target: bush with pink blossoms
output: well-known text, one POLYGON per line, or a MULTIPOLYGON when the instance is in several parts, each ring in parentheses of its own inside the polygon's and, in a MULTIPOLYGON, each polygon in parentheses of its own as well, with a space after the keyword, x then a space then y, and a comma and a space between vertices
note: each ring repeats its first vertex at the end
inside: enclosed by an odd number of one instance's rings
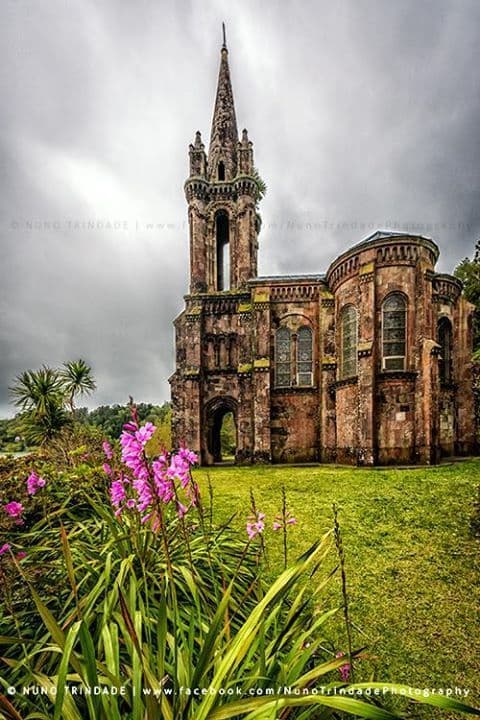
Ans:
POLYGON ((124 426, 120 439, 121 453, 119 462, 115 461, 113 451, 109 443, 103 444, 106 460, 103 467, 110 481, 110 499, 118 519, 125 513, 136 514, 142 524, 148 523, 154 531, 158 531, 164 523, 166 513, 174 511, 182 521, 191 508, 197 507, 199 502, 199 489, 192 477, 191 469, 198 459, 194 452, 186 448, 182 448, 175 453, 162 452, 159 456, 153 459, 149 458, 146 449, 156 430, 155 426, 149 422, 140 427, 134 410, 132 420, 124 426))

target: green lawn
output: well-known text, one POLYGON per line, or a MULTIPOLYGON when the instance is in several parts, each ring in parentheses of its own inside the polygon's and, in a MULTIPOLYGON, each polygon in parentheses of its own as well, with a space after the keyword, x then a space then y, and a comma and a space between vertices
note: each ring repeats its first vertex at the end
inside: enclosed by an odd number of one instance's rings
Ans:
MULTIPOLYGON (((285 484, 289 505, 299 522, 290 532, 292 556, 298 554, 332 526, 332 503, 337 503, 344 541, 352 620, 361 631, 355 633, 355 645, 369 645, 370 659, 363 661, 362 680, 374 672, 377 679, 403 682, 420 687, 462 687, 470 689, 469 700, 478 703, 480 694, 479 615, 480 600, 479 567, 480 542, 469 535, 469 523, 476 487, 480 481, 480 460, 423 469, 355 469, 326 466, 308 467, 219 467, 197 470, 195 474, 205 497, 208 475, 214 489, 214 518, 220 522, 236 512, 234 523, 244 530, 249 504, 249 490, 253 488, 258 508, 266 513, 269 525, 281 506, 280 487, 285 484)), ((281 538, 269 529, 266 538, 271 568, 278 568, 281 563, 281 538)), ((329 602, 338 604, 340 581, 338 576, 331 585, 329 602)), ((338 623, 338 642, 342 644, 343 628, 338 623)))

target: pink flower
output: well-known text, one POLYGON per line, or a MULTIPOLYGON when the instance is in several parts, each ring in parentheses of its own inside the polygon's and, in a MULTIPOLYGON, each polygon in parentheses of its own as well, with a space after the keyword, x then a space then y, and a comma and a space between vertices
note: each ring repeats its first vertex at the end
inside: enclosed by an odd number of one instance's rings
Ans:
POLYGON ((287 511, 284 519, 283 515, 277 515, 273 524, 273 531, 277 531, 289 525, 293 525, 297 524, 297 520, 293 517, 289 511, 287 511))
POLYGON ((258 512, 255 516, 250 516, 246 525, 246 529, 249 540, 253 539, 256 536, 264 532, 265 523, 264 525, 265 513, 258 512))
POLYGON ((109 442, 105 440, 102 444, 103 451, 107 460, 111 460, 113 457, 113 451, 111 446, 109 442))
MULTIPOLYGON (((343 682, 348 682, 350 675, 351 666, 349 662, 347 662, 339 667, 339 671, 343 682)), ((336 655, 337 658, 343 657, 345 653, 340 651, 336 655)))
POLYGON ((6 553, 11 550, 11 548, 10 544, 6 543, 4 543, 0 548, 0 556, 6 553))
POLYGON ((157 504, 159 500, 165 505, 175 501, 178 515, 182 518, 189 508, 198 504, 199 491, 191 477, 190 468, 199 458, 187 448, 183 448, 175 454, 163 453, 153 461, 149 460, 145 453, 145 447, 156 431, 156 427, 150 421, 140 427, 134 415, 133 420, 124 425, 120 440, 122 462, 129 471, 119 479, 109 464, 105 462, 104 471, 112 477, 110 492, 112 504, 116 509, 115 515, 119 515, 125 508, 134 509, 141 514, 141 522, 144 523, 153 517, 152 529, 159 527, 157 504), (180 502, 178 495, 181 491, 187 497, 188 503, 180 502), (127 494, 126 483, 130 488, 127 494))
POLYGON ((102 468, 105 473, 105 474, 110 475, 112 474, 112 470, 109 464, 105 462, 104 464, 103 462, 102 468))
POLYGON ((36 494, 39 489, 45 486, 46 482, 43 478, 38 475, 34 470, 27 479, 27 493, 32 496, 36 494))
POLYGON ((4 506, 4 511, 11 517, 15 518, 19 517, 22 513, 24 509, 23 505, 20 502, 12 501, 4 506))
POLYGON ((19 551, 16 556, 17 559, 19 560, 23 560, 27 555, 27 553, 23 551, 19 551))
POLYGON ((184 517, 188 510, 188 508, 180 502, 177 502, 177 512, 178 516, 180 519, 184 517))
POLYGON ((195 465, 198 461, 198 455, 192 451, 185 447, 179 449, 177 454, 179 457, 190 465, 195 465))
POLYGON ((137 424, 132 422, 128 422, 123 425, 123 430, 129 432, 135 432, 138 428, 137 424))
POLYGON ((136 432, 135 437, 138 441, 142 443, 143 446, 148 442, 156 431, 156 427, 150 422, 146 422, 144 426, 140 427, 136 432))
POLYGON ((124 485, 121 479, 113 481, 110 487, 110 496, 112 504, 115 508, 119 509, 121 505, 125 499, 126 495, 124 485))

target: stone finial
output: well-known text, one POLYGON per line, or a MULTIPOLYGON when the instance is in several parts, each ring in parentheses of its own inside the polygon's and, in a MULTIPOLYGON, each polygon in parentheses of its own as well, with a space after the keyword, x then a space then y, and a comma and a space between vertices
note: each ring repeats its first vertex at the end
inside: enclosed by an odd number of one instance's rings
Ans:
POLYGON ((190 176, 196 176, 205 177, 206 171, 206 160, 205 147, 202 141, 200 131, 196 131, 194 143, 189 145, 190 167, 190 176))
POLYGON ((247 129, 243 129, 241 141, 238 143, 239 157, 239 169, 240 173, 250 175, 253 173, 253 143, 249 140, 247 129))
POLYGON ((201 135, 200 131, 197 130, 195 134, 194 148, 197 150, 204 150, 204 145, 202 142, 201 135))

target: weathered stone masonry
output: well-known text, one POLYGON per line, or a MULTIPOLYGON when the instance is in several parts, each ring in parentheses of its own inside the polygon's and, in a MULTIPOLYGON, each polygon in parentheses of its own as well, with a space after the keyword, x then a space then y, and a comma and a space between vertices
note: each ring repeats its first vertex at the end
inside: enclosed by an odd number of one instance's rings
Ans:
POLYGON ((184 442, 200 453, 203 465, 220 460, 220 430, 224 414, 233 412, 237 431, 236 461, 240 463, 321 461, 361 464, 436 463, 442 455, 469 454, 476 450, 471 369, 473 307, 462 296, 461 283, 452 276, 434 272, 439 251, 432 239, 401 233, 377 232, 333 261, 326 274, 279 277, 257 277, 259 217, 252 144, 245 129, 238 137, 227 50, 223 45, 208 157, 199 132, 190 148, 190 175, 185 184, 190 232, 190 292, 185 298, 185 309, 176 320, 176 369, 171 379, 174 442, 184 442))

